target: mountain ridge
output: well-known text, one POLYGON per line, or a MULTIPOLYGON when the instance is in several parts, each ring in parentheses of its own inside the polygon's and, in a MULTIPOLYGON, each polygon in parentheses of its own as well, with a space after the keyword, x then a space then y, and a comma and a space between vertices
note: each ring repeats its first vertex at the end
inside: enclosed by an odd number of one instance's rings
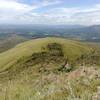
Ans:
POLYGON ((86 53, 91 51, 91 49, 87 46, 84 44, 76 41, 63 39, 61 38, 43 38, 41 39, 37 39, 28 41, 18 45, 14 48, 5 52, 1 53, 0 54, 0 62, 3 62, 1 63, 0 64, 0 68, 3 68, 4 65, 9 66, 10 64, 13 65, 11 64, 17 61, 15 60, 17 60, 21 57, 25 57, 30 56, 34 51, 34 53, 39 52, 41 52, 41 48, 45 46, 49 43, 58 43, 63 45, 64 47, 63 46, 65 56, 69 56, 70 61, 71 60, 74 60, 78 57, 76 56, 81 56, 82 53, 86 53))

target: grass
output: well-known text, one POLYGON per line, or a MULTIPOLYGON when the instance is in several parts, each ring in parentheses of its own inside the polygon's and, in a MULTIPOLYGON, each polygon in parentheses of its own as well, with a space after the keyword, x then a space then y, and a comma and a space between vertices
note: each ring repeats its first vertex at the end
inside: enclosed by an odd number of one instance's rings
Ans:
POLYGON ((84 56, 83 55, 87 57, 87 55, 92 53, 91 52, 95 49, 90 49, 92 48, 86 45, 86 44, 75 41, 63 39, 61 38, 44 38, 42 39, 38 39, 32 40, 22 43, 18 45, 14 48, 5 52, 0 54, 0 72, 1 70, 0 77, 0 100, 76 100, 74 99, 82 100, 91 100, 94 95, 95 97, 95 93, 97 93, 97 89, 100 85, 99 74, 100 70, 99 66, 98 69, 96 66, 92 67, 85 67, 83 70, 83 67, 77 67, 73 65, 73 62, 80 58, 83 62, 84 60, 82 56, 84 56), (68 63, 69 63, 70 70, 65 69, 66 63, 68 63))
MULTIPOLYGON (((89 73, 89 72, 85 73, 84 76, 79 75, 79 76, 74 79, 69 79, 66 74, 67 73, 62 73, 58 74, 52 73, 48 74, 48 75, 43 73, 38 76, 36 76, 35 77, 34 72, 30 74, 25 72, 25 74, 22 74, 20 77, 13 80, 10 80, 5 83, 1 84, 0 91, 0 99, 3 100, 74 100, 76 98, 80 100, 91 100, 92 96, 97 92, 97 87, 99 87, 100 85, 100 80, 96 79, 98 78, 91 79, 89 78, 92 74, 91 72, 91 74, 87 76, 87 73, 89 73), (42 74, 42 79, 41 77, 42 74)), ((90 68, 86 70, 89 71, 90 71, 90 68)), ((29 72, 29 71, 30 70, 26 71, 29 72)), ((98 69, 97 71, 99 72, 98 69)), ((71 73, 73 73, 72 71, 71 73)))
POLYGON ((64 47, 62 47, 64 54, 65 57, 68 57, 69 60, 73 61, 77 58, 81 56, 82 54, 90 52, 92 50, 89 47, 82 43, 70 40, 63 39, 59 38, 43 38, 45 39, 41 39, 31 40, 27 42, 25 42, 16 46, 16 47, 12 49, 0 54, 0 71, 4 70, 9 67, 15 63, 16 63, 17 60, 22 58, 23 57, 28 57, 32 55, 32 54, 37 52, 41 52, 41 48, 46 46, 49 43, 58 43, 62 45, 64 47))

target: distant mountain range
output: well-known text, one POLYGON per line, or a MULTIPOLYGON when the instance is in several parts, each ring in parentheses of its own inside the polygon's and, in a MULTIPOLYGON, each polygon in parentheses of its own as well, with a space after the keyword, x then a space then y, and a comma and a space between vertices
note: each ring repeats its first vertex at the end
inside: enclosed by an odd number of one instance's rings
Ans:
POLYGON ((87 26, 77 25, 0 25, 0 37, 2 34, 2 36, 6 34, 7 35, 9 33, 20 35, 28 38, 35 38, 49 36, 56 36, 63 37, 74 38, 78 38, 82 40, 94 40, 92 41, 98 40, 96 41, 100 40, 100 25, 87 26))

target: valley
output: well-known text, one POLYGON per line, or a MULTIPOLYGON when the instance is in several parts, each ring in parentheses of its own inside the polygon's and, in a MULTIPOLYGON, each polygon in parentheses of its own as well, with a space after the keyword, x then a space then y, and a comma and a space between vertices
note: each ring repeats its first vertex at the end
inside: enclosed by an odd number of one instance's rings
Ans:
POLYGON ((0 53, 12 48, 13 47, 20 43, 28 40, 28 38, 25 38, 25 37, 14 34, 6 34, 2 33, 1 35, 0 33, 0 53))

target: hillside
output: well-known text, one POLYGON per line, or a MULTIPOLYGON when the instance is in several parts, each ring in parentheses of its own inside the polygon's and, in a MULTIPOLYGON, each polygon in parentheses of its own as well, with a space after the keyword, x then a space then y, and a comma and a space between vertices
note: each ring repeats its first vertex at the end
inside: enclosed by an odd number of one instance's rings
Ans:
POLYGON ((95 41, 97 40, 98 42, 100 39, 100 25, 94 25, 92 26, 91 26, 83 28, 78 29, 73 32, 76 33, 76 36, 79 34, 80 37, 84 39, 90 41, 88 40, 95 41))
POLYGON ((77 41, 69 40, 61 38, 44 38, 40 39, 36 39, 32 40, 22 43, 11 49, 7 51, 0 54, 0 99, 5 100, 67 100, 65 99, 72 100, 76 99, 83 100, 96 100, 90 98, 96 98, 94 97, 98 94, 99 96, 100 89, 99 91, 100 82, 99 77, 100 70, 98 66, 91 63, 93 60, 98 62, 99 60, 96 56, 92 47, 92 46, 77 41), (84 66, 83 63, 87 63, 84 66), (93 58, 91 57, 93 54, 93 58))
POLYGON ((25 42, 16 46, 16 47, 10 50, 9 50, 6 52, 0 54, 0 70, 10 66, 10 65, 15 63, 17 60, 23 58, 21 57, 26 57, 30 56, 34 53, 39 52, 41 52, 41 48, 44 47, 50 43, 57 43, 62 45, 62 48, 64 52, 64 56, 67 57, 68 57, 69 60, 74 60, 81 56, 82 54, 89 53, 91 49, 86 46, 86 45, 79 42, 74 41, 70 40, 63 39, 57 38, 43 38, 45 39, 41 39, 31 40, 27 42, 25 42))
POLYGON ((29 39, 26 39, 25 37, 17 35, 11 34, 2 34, 4 33, 0 34, 0 53, 5 51, 15 46, 20 43, 25 41, 29 39))

